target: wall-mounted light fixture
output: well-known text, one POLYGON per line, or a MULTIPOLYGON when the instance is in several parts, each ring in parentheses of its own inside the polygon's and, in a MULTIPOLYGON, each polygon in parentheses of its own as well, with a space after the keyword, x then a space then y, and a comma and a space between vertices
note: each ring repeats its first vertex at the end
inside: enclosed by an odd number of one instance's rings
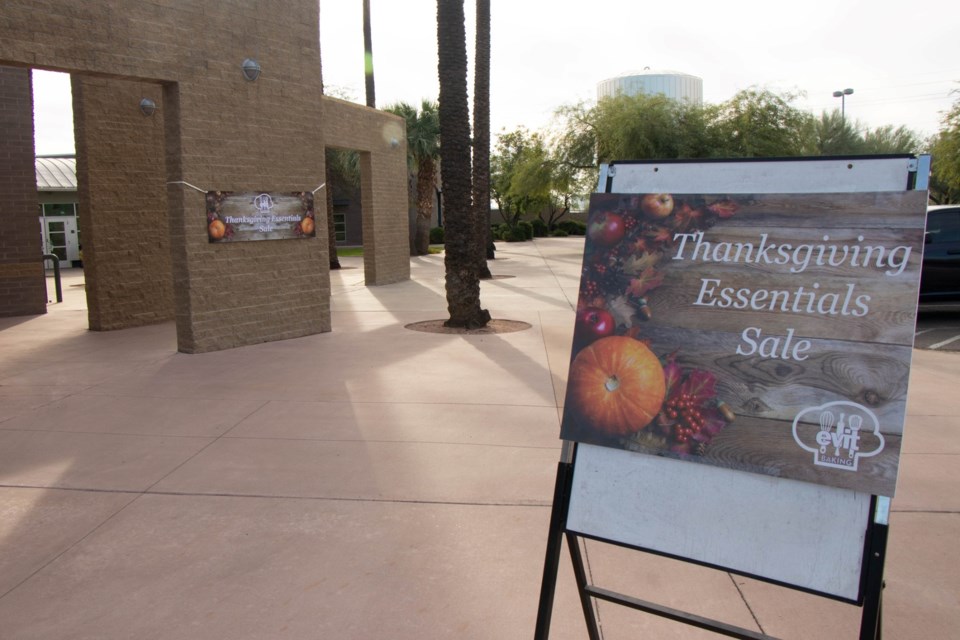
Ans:
POLYGON ((241 65, 243 76, 246 80, 251 82, 257 80, 261 72, 261 65, 255 60, 250 58, 246 58, 241 65))
POLYGON ((157 107, 155 101, 145 97, 141 99, 139 105, 139 109, 142 114, 146 117, 152 116, 155 112, 157 107))

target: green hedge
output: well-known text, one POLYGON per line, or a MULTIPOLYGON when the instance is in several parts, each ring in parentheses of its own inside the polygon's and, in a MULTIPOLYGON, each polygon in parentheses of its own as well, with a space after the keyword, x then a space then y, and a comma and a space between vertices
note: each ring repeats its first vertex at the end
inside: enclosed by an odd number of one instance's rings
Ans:
POLYGON ((526 233, 520 225, 513 227, 506 223, 502 223, 498 228, 497 236, 502 240, 509 242, 522 242, 528 239, 526 233))
POLYGON ((547 236, 549 230, 547 225, 544 221, 539 218, 535 218, 530 221, 533 231, 533 237, 543 237, 547 236))
POLYGON ((534 230, 533 226, 530 222, 521 220, 517 223, 517 227, 522 230, 524 235, 525 239, 530 240, 534 237, 534 230))
POLYGON ((556 224, 556 229, 564 231, 568 235, 586 235, 586 225, 585 223, 573 220, 562 220, 556 224))

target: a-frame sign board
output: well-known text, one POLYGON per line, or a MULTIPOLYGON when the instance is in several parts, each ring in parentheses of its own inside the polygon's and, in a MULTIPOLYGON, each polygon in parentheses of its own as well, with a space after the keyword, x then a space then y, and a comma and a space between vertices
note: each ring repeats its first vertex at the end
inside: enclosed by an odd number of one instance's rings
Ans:
MULTIPOLYGON (((881 601, 890 499, 894 488, 906 392, 904 381, 887 407, 873 395, 862 401, 871 407, 842 401, 818 405, 820 420, 804 418, 804 404, 783 409, 794 413, 793 438, 804 451, 790 452, 791 460, 815 459, 820 468, 796 472, 794 461, 767 475, 747 466, 691 463, 689 455, 651 455, 646 440, 634 449, 566 436, 558 471, 546 553, 535 640, 548 640, 562 545, 566 539, 591 640, 601 638, 593 607, 594 598, 616 603, 734 638, 769 638, 760 633, 632 597, 589 583, 581 552, 581 540, 593 540, 702 565, 862 607, 860 640, 880 639, 881 601), (826 431, 837 445, 845 432, 855 439, 840 457, 831 458, 826 431), (885 484, 855 484, 857 461, 877 471, 859 475, 868 483, 879 477, 885 484), (875 452, 868 452, 871 434, 862 415, 877 422, 875 452), (813 446, 803 445, 804 429, 811 434, 813 446), (811 477, 810 473, 823 473, 826 480, 811 477)), ((814 196, 816 206, 830 208, 830 201, 854 201, 864 210, 860 196, 870 203, 906 197, 909 207, 925 202, 931 158, 898 155, 764 160, 622 162, 601 167, 599 193, 617 194, 663 194, 724 194, 730 202, 706 200, 726 223, 741 193, 748 209, 758 202, 774 211, 789 211, 796 197, 814 196)), ((898 357, 908 373, 913 331, 909 310, 880 316, 900 315, 900 327, 877 338, 871 335, 836 341, 810 339, 811 351, 863 347, 883 358, 898 357)), ((900 244, 900 265, 887 253, 886 275, 904 275, 895 292, 912 291, 915 306, 923 229, 922 213, 912 216, 903 231, 915 252, 900 244)), ((859 297, 862 314, 849 305, 857 285, 851 284, 842 312, 862 321, 872 305, 880 305, 893 278, 880 277, 880 286, 859 297)), ((864 237, 898 238, 881 209, 862 218, 871 229, 846 241, 848 246, 869 243, 864 237)), ((839 296, 820 303, 807 293, 807 315, 839 314, 839 296)), ((714 304, 714 280, 706 277, 696 302, 714 304)), ((809 233, 828 242, 830 233, 839 238, 839 229, 823 231, 808 221, 809 233)), ((807 268, 811 261, 794 252, 793 273, 807 268)), ((882 333, 863 321, 851 323, 859 331, 882 333)), ((703 331, 691 330, 681 336, 694 343, 703 331)), ((792 355, 799 361, 811 356, 795 346, 792 355)), ((572 400, 568 386, 564 430, 572 400)), ((829 275, 817 276, 827 290, 829 275)), ((753 433, 765 433, 758 419, 753 433)), ((866 364, 866 371, 886 367, 866 364)), ((682 256, 674 241, 675 260, 682 256)), ((792 388, 790 398, 804 395, 792 388)), ((737 354, 752 353, 740 345, 737 354)), ((688 235, 691 242, 707 237, 688 235)), ((660 335, 648 332, 654 344, 660 335)))

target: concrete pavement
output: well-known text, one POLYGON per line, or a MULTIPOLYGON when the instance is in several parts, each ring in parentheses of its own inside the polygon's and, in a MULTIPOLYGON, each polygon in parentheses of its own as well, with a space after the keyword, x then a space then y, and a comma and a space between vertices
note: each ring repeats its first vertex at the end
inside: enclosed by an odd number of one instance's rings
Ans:
MULTIPOLYGON (((43 316, 0 320, 0 639, 280 638, 505 639, 533 637, 559 443, 558 438, 583 240, 560 238, 501 245, 490 270, 501 278, 483 283, 481 298, 494 317, 529 322, 533 328, 515 333, 464 336, 410 332, 404 324, 446 317, 442 255, 413 258, 411 281, 373 289, 363 286, 362 258, 342 258, 345 269, 332 273, 332 333, 195 356, 177 353, 173 323, 106 333, 88 332, 80 275, 68 270, 61 302, 43 316)), ((960 637, 960 574, 955 542, 960 536, 960 407, 960 355, 915 351, 898 495, 893 503, 884 606, 884 637, 934 639, 960 637)), ((860 609, 717 571, 590 542, 585 549, 594 583, 786 639, 856 638, 860 609)), ((716 637, 711 634, 600 602, 598 609, 605 639, 716 637)), ((563 640, 587 637, 568 556, 563 552, 551 638, 563 640)))

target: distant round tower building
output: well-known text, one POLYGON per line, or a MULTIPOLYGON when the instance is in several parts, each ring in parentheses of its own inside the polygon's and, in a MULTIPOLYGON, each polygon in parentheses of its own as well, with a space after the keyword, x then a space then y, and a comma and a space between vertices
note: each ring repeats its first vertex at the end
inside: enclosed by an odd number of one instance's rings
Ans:
POLYGON ((628 72, 615 77, 600 81, 597 85, 597 98, 613 97, 620 94, 631 96, 641 93, 648 95, 660 94, 679 102, 686 102, 693 105, 701 105, 703 101, 703 82, 701 78, 692 75, 670 70, 651 70, 646 67, 643 71, 635 72, 628 72))

